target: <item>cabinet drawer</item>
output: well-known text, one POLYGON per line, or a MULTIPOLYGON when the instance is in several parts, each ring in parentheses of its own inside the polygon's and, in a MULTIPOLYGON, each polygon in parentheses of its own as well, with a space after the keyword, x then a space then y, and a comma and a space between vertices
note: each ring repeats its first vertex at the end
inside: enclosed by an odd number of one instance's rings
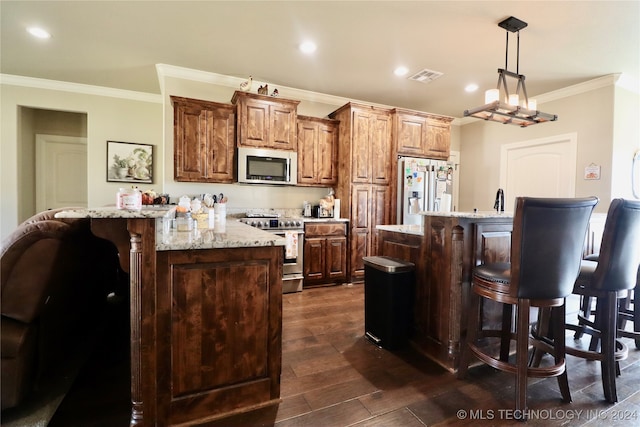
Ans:
POLYGON ((342 222, 338 223, 334 222, 328 223, 305 223, 305 237, 320 236, 318 237, 331 236, 346 236, 346 223, 342 222))

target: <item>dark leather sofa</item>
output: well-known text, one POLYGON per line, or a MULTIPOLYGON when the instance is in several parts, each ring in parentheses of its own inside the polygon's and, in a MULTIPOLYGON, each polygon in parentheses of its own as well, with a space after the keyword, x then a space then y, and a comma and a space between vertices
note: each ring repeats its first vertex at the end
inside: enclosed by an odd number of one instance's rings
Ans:
POLYGON ((30 218, 18 226, 16 230, 2 242, 0 267, 1 295, 1 402, 2 410, 19 405, 30 392, 44 379, 90 335, 100 321, 100 314, 106 303, 107 294, 116 286, 118 278, 118 259, 115 247, 108 241, 98 238, 90 232, 90 219, 55 219, 55 211, 46 211, 30 218))

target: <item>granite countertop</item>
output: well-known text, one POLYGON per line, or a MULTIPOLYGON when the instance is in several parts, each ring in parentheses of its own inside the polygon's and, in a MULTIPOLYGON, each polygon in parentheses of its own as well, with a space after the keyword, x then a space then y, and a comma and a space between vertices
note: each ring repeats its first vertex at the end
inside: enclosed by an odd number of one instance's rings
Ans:
MULTIPOLYGON (((513 218, 513 212, 507 212, 486 211, 478 212, 443 212, 423 211, 418 214, 426 216, 460 218, 482 219, 489 218, 513 218)), ((419 235, 420 236, 424 235, 423 225, 377 225, 376 228, 380 230, 395 232, 399 233, 419 235)))
POLYGON ((233 219, 214 223, 214 229, 195 229, 191 231, 178 231, 173 228, 165 227, 165 222, 173 219, 175 215, 175 206, 149 207, 145 206, 140 210, 123 210, 112 207, 77 209, 72 209, 56 213, 56 218, 87 218, 98 219, 113 218, 156 219, 156 251, 249 247, 272 246, 285 246, 285 239, 274 234, 250 226, 233 219))
POLYGON ((303 222, 307 223, 322 222, 349 222, 349 218, 332 218, 334 217, 326 218, 325 218, 303 217, 302 218, 303 222))
POLYGON ((427 216, 453 217, 462 218, 474 218, 478 219, 487 218, 513 218, 514 215, 513 212, 498 212, 493 210, 491 211, 465 212, 441 212, 425 211, 419 212, 419 214, 427 216))
POLYGON ((379 230, 395 232, 407 234, 412 234, 421 236, 424 235, 424 229, 422 225, 412 224, 414 225, 378 225, 375 227, 379 230))
POLYGON ((56 213, 55 218, 133 218, 173 218, 175 215, 175 210, 176 206, 162 205, 156 206, 145 206, 139 210, 133 210, 119 209, 115 207, 84 208, 82 209, 71 209, 56 213))
POLYGON ((161 223, 156 228, 156 251, 228 248, 274 246, 285 246, 285 239, 276 235, 242 223, 236 220, 227 220, 222 222, 216 222, 213 229, 195 229, 191 231, 178 231, 174 229, 164 230, 161 223))

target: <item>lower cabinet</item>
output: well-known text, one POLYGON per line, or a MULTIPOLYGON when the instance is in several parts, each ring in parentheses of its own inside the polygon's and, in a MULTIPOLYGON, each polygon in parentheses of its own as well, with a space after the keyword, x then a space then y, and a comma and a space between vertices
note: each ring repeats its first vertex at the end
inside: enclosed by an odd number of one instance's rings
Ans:
POLYGON ((282 246, 267 247, 211 249, 158 252, 157 265, 156 321, 158 378, 153 386, 157 391, 158 425, 183 425, 278 402, 280 394, 281 351, 282 269, 282 246))
POLYGON ((325 222, 321 223, 305 223, 304 256, 304 286, 323 285, 343 282, 347 280, 347 241, 346 232, 347 224, 343 222, 325 222))

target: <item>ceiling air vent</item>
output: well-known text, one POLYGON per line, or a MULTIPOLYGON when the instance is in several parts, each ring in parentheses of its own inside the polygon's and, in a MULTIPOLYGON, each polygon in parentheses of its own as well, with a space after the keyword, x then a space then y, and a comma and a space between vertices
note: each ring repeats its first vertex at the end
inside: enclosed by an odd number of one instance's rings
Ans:
POLYGON ((408 79, 424 83, 428 83, 442 76, 444 74, 441 72, 435 71, 427 69, 424 69, 409 77, 408 79))

